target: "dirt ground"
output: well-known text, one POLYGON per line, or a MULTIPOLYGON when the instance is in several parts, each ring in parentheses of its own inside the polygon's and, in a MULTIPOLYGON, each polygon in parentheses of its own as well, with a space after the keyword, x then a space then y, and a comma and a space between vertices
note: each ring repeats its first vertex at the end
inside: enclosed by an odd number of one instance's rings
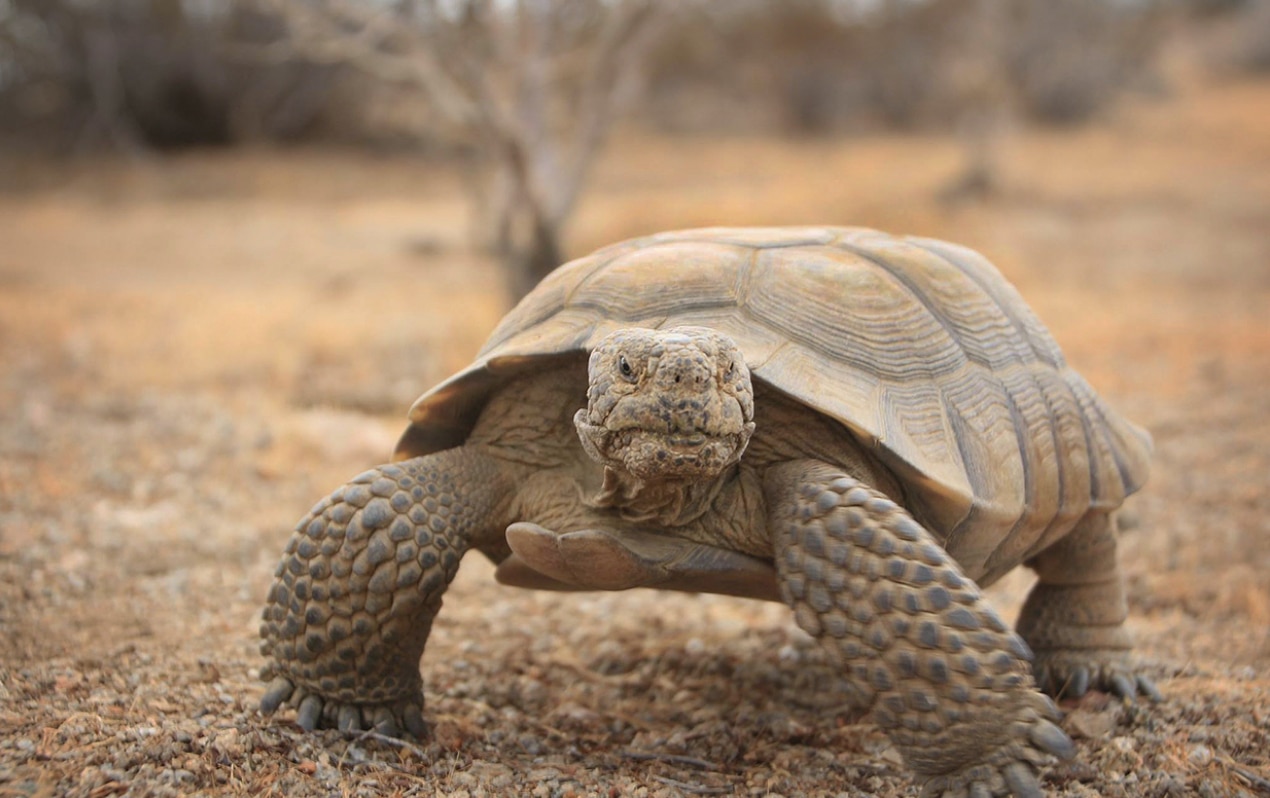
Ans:
MULTIPOLYGON (((264 595, 291 524, 322 494, 388 455, 413 397, 469 360, 506 305, 495 268, 467 251, 459 175, 443 165, 397 157, 284 152, 190 156, 151 164, 4 164, 0 214, 0 796, 216 795, 637 796, 915 795, 893 748, 848 706, 834 673, 782 607, 724 598, 643 593, 554 595, 500 588, 483 559, 465 561, 422 661, 434 737, 418 744, 298 730, 292 714, 260 715, 256 629, 264 595)), ((1045 770, 1044 783, 1053 796, 1270 795, 1270 116, 1270 83, 1223 83, 1123 109, 1104 123, 1072 131, 1016 131, 1004 145, 1004 190, 992 199, 949 207, 935 198, 961 164, 956 141, 935 136, 810 140, 618 138, 600 165, 568 242, 575 253, 633 234, 706 224, 809 223, 859 224, 953 239, 985 251, 1020 288, 1091 383, 1156 437, 1154 479, 1134 502, 1122 549, 1140 655, 1167 700, 1130 709, 1098 693, 1065 707, 1064 727, 1080 744, 1076 760, 1045 770)), ((1029 576, 1020 572, 990 592, 1005 615, 1016 613, 1029 576)))

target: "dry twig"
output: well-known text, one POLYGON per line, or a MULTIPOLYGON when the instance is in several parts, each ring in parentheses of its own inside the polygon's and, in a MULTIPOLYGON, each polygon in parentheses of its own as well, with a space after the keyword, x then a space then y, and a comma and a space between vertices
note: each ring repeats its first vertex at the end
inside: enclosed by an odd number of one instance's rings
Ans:
POLYGON ((706 760, 680 755, 676 755, 657 752, 645 752, 625 750, 620 753, 625 758, 637 761, 657 761, 693 767, 701 770, 716 771, 722 770, 720 766, 706 760))
POLYGON ((712 786, 695 784, 678 780, 663 776, 655 775, 651 777, 656 781, 676 788, 688 793, 706 795, 719 795, 730 794, 734 792, 733 786, 712 786))

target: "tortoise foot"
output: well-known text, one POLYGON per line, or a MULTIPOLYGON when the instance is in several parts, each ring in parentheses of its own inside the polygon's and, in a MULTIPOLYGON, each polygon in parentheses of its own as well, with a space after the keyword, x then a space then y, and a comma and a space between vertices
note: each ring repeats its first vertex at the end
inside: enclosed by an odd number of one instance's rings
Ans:
POLYGON ((776 540, 776 563, 797 622, 846 667, 851 684, 873 700, 872 715, 924 785, 923 795, 941 798, 1042 797, 1037 771, 1053 756, 1070 758, 1075 745, 1054 722, 1060 716, 1052 701, 1034 688, 1028 664, 1031 653, 1020 637, 1009 631, 978 590, 923 526, 885 496, 828 466, 795 463, 770 469, 768 479, 775 494, 788 496, 772 525, 785 533, 776 540), (780 479, 804 485, 790 490, 780 479))
POLYGON ((335 700, 296 684, 289 678, 281 676, 270 681, 261 700, 260 710, 269 715, 285 703, 296 709, 296 723, 307 732, 323 728, 337 728, 342 731, 359 731, 368 730, 393 737, 401 737, 404 730, 420 740, 428 736, 428 728, 422 716, 423 706, 422 696, 375 703, 361 703, 335 700))
POLYGON ((1109 517, 1104 513, 1092 513, 1078 524, 1069 536, 1043 552, 1030 563, 1040 577, 1023 606, 1017 626, 1020 635, 1034 651, 1033 672, 1038 688, 1057 698, 1080 698, 1091 688, 1113 694, 1130 703, 1140 694, 1158 702, 1162 695, 1149 678, 1140 674, 1131 656, 1132 638, 1124 624, 1128 611, 1125 591, 1116 561, 1116 534, 1109 517))
POLYGON ((1106 692, 1132 704, 1140 694, 1155 702, 1162 701, 1162 694, 1151 679, 1137 670, 1132 658, 1120 650, 1043 650, 1036 652, 1033 664, 1035 679, 1040 688, 1056 698, 1081 698, 1091 689, 1106 692))
POLYGON ((1057 725, 1030 712, 1032 719, 1011 724, 1012 739, 978 761, 954 771, 937 775, 926 781, 921 792, 922 798, 987 798, 999 796, 1014 796, 1018 798, 1045 798, 1037 773, 1039 768, 1053 757, 1068 759, 1074 755, 1074 746, 1071 740, 1057 725))

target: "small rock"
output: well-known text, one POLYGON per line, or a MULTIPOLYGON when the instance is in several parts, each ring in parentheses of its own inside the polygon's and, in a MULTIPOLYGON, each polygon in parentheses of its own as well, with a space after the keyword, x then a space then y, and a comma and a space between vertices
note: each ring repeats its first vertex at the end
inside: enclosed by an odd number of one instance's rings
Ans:
POLYGON ((1083 709, 1078 709, 1070 712, 1066 719, 1066 725, 1074 737, 1089 739, 1101 739, 1110 735, 1116 724, 1116 718, 1114 712, 1094 712, 1083 709))
POLYGON ((238 730, 232 728, 217 732, 211 744, 212 748, 232 760, 241 757, 244 752, 244 748, 238 730))
POLYGON ((478 784, 483 783, 496 789, 503 790, 511 786, 514 772, 510 767, 502 764, 480 761, 475 761, 467 771, 478 779, 478 784))
POLYGON ((535 798, 548 798, 552 793, 552 787, 554 786, 554 782, 550 783, 540 783, 533 789, 532 796, 535 798))
POLYGON ((888 746, 878 754, 878 758, 898 767, 904 767, 905 763, 902 755, 894 746, 888 746))
POLYGON ((159 781, 166 783, 180 783, 194 781, 194 775, 191 771, 183 769, 173 769, 169 768, 162 771, 159 775, 159 781))
POLYGON ((550 713, 550 717, 573 727, 588 727, 598 725, 602 719, 600 715, 591 709, 572 703, 567 703, 558 707, 550 713))
POLYGON ((1202 745, 1195 745, 1188 752, 1188 759, 1191 764, 1201 768, 1207 766, 1213 759, 1213 752, 1208 746, 1202 745))
POLYGON ((212 661, 205 659, 200 659, 197 664, 198 668, 196 678, 198 682, 213 684, 219 682, 221 678, 220 672, 216 665, 212 661))

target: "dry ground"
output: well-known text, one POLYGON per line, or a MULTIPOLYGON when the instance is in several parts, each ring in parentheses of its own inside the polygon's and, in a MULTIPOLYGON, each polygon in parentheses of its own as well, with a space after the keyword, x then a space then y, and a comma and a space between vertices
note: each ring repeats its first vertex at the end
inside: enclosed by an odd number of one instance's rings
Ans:
MULTIPOLYGON (((258 715, 256 616, 289 526, 321 494, 388 454, 412 397, 468 360, 501 313, 503 298, 492 266, 465 253, 458 176, 442 166, 405 160, 298 153, 190 157, 143 166, 10 164, 0 208, 0 795, 451 795, 456 796, 915 795, 887 741, 846 707, 833 673, 780 607, 736 600, 647 593, 559 596, 499 588, 484 561, 469 560, 451 591, 423 664, 435 737, 417 745, 298 732, 289 715, 258 715)), ((1270 83, 1195 90, 1080 131, 1018 133, 1007 145, 1004 194, 988 202, 946 208, 932 198, 959 167, 955 142, 927 137, 806 141, 621 138, 608 153, 574 228, 573 252, 649 230, 714 223, 853 223, 951 238, 989 253, 1049 323, 1072 361, 1115 403, 1154 432, 1159 458, 1122 545, 1141 654, 1168 700, 1129 710, 1097 694, 1065 709, 1080 755, 1044 775, 1053 795, 1245 795, 1270 793, 1270 168, 1270 83)), ((992 593, 1006 613, 1015 611, 1028 579, 1022 573, 992 593)))

